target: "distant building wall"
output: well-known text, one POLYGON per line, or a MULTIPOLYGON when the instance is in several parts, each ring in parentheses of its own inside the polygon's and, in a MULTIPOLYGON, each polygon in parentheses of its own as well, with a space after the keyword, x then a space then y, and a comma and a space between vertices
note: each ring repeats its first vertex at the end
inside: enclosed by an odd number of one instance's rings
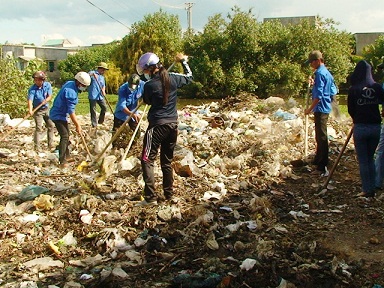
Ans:
POLYGON ((362 55, 363 49, 366 46, 372 44, 378 39, 380 35, 384 35, 384 32, 375 32, 373 33, 355 33, 354 35, 356 43, 356 55, 362 55))
POLYGON ((60 72, 58 69, 58 65, 60 60, 64 60, 68 58, 68 55, 72 55, 76 54, 80 50, 87 47, 56 48, 58 47, 41 47, 29 45, 10 45, 6 44, 2 46, 2 58, 8 58, 6 57, 17 59, 17 65, 19 70, 25 70, 30 60, 39 59, 46 62, 47 66, 47 70, 45 71, 50 81, 60 84, 60 72))
POLYGON ((263 22, 273 21, 277 21, 281 22, 284 26, 291 25, 296 25, 300 23, 301 21, 306 20, 310 23, 314 25, 316 25, 317 21, 317 17, 315 16, 299 16, 297 17, 278 17, 264 18, 263 22))

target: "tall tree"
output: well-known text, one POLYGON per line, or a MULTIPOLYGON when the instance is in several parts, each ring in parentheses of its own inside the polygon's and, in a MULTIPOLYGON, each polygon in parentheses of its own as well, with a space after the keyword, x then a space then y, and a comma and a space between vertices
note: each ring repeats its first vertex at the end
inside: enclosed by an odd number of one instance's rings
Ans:
POLYGON ((112 57, 117 67, 120 67, 123 73, 136 73, 136 65, 140 56, 147 52, 152 52, 157 54, 161 60, 163 64, 167 67, 171 65, 177 52, 180 52, 182 45, 182 31, 180 22, 177 16, 169 14, 161 10, 156 13, 144 16, 143 20, 132 25, 130 33, 124 37, 120 45, 115 50, 112 57))

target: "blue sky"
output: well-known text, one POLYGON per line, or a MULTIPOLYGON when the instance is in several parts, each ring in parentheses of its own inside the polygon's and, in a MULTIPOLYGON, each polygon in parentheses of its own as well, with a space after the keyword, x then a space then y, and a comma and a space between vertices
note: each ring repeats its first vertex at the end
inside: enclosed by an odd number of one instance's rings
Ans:
MULTIPOLYGON (((186 1, 168 0, 41 0, 0 0, 0 43, 3 44, 7 41, 13 44, 24 43, 33 43, 41 46, 46 40, 64 38, 69 40, 76 46, 105 43, 123 38, 129 32, 129 28, 134 22, 142 21, 145 15, 161 10, 178 16, 184 30, 188 27, 186 1)), ((235 5, 245 12, 252 8, 252 12, 261 23, 264 18, 272 17, 319 16, 323 18, 331 18, 339 23, 338 29, 353 33, 374 32, 384 32, 384 12, 382 0, 353 1, 349 0, 325 0, 321 1, 303 0, 197 0, 188 3, 194 3, 192 7, 192 28, 200 30, 208 23, 208 18, 219 13, 225 17, 235 5)))

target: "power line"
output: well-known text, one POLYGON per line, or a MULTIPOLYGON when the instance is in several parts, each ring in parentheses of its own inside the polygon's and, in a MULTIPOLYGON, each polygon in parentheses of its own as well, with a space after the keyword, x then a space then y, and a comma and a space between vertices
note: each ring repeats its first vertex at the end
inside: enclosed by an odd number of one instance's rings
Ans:
POLYGON ((164 4, 157 2, 153 0, 152 0, 154 3, 159 5, 160 6, 168 7, 169 8, 180 9, 184 9, 184 5, 182 6, 173 6, 168 4, 164 4))
POLYGON ((119 23, 125 27, 129 30, 132 29, 120 21, 110 15, 102 9, 97 6, 90 1, 88 0, 86 0, 88 3, 95 7, 108 16, 112 19, 119 23))

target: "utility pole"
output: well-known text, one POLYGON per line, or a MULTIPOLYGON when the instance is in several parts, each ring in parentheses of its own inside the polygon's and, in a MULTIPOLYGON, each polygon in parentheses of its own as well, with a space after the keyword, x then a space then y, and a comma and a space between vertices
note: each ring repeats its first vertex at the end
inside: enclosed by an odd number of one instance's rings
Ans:
POLYGON ((192 6, 196 3, 188 2, 186 3, 185 3, 187 12, 188 28, 189 32, 192 28, 192 6))

